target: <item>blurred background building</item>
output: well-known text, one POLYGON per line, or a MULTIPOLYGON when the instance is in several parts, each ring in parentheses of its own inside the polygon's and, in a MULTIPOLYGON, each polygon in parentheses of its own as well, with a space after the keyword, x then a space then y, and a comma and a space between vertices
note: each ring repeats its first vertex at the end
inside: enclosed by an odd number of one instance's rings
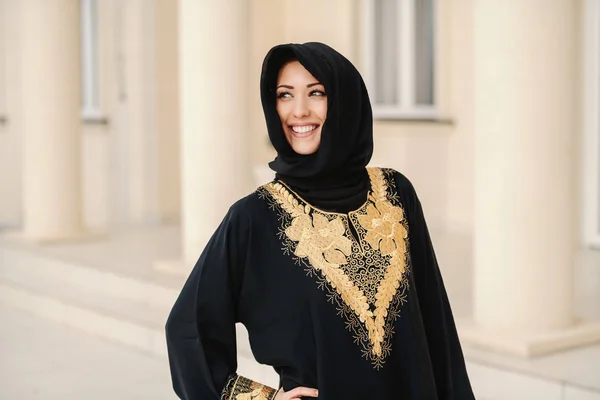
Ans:
MULTIPOLYGON (((231 204, 273 177, 266 164, 275 157, 266 133, 258 89, 262 59, 270 48, 278 43, 322 41, 342 52, 358 67, 367 83, 375 115, 375 153, 371 164, 395 168, 410 177, 421 198, 459 328, 474 388, 480 398, 600 400, 600 199, 600 0, 0 0, 0 241, 0 311, 2 347, 0 398, 171 398, 163 332, 166 315, 202 247, 231 204), (134 371, 137 380, 122 380, 134 371)), ((256 365, 240 326, 240 372, 276 386, 277 380, 270 368, 256 365)))

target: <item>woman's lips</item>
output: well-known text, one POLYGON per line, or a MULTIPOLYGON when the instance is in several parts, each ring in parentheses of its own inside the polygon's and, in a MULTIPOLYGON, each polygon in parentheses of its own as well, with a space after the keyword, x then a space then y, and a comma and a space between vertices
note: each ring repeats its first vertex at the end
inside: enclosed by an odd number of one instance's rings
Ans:
POLYGON ((313 134, 319 126, 320 125, 313 124, 309 124, 311 125, 299 125, 289 126, 292 135, 297 138, 305 138, 313 134))

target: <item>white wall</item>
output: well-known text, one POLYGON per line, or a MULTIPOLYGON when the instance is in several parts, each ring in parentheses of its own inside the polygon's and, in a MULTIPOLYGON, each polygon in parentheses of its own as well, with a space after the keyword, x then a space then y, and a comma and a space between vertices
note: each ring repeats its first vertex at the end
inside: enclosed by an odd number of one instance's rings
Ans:
POLYGON ((274 46, 284 42, 284 25, 286 21, 283 17, 285 8, 285 1, 268 2, 261 0, 252 0, 249 7, 250 11, 249 36, 250 60, 248 64, 249 96, 249 114, 251 130, 253 137, 251 144, 252 157, 249 158, 254 165, 265 165, 275 157, 275 153, 269 143, 260 97, 260 90, 259 86, 262 62, 269 49, 274 46))
POLYGON ((82 141, 82 193, 84 226, 91 231, 100 232, 104 232, 109 228, 110 222, 110 188, 109 175, 110 157, 109 146, 108 127, 104 125, 92 124, 83 124, 82 141))
POLYGON ((108 124, 89 123, 84 124, 82 149, 84 214, 86 225, 93 230, 105 230, 124 225, 154 222, 169 222, 179 219, 180 201, 178 80, 177 2, 163 0, 122 2, 118 0, 99 1, 99 26, 101 109, 108 124))
POLYGON ((101 107, 108 123, 105 127, 86 123, 83 141, 85 218, 87 225, 96 228, 152 222, 159 220, 157 166, 156 104, 155 99, 156 87, 155 30, 155 1, 134 0, 130 1, 109 0, 99 2, 100 73, 101 107))
POLYGON ((165 215, 172 219, 176 218, 178 211, 178 158, 172 155, 177 147, 178 127, 172 116, 177 105, 173 98, 173 88, 177 81, 166 79, 165 74, 172 74, 168 67, 172 66, 177 53, 170 42, 170 53, 158 53, 156 44, 172 27, 166 25, 167 32, 158 32, 158 25, 164 20, 160 17, 167 11, 172 13, 165 18, 173 18, 173 10, 165 7, 173 2, 139 0, 123 2, 117 0, 99 1, 99 27, 101 110, 108 124, 85 123, 83 131, 82 153, 83 163, 83 190, 85 222, 88 227, 95 230, 105 230, 124 225, 157 222, 165 215), (160 92, 165 98, 158 104, 156 95, 160 92), (165 134, 175 138, 175 142, 167 141, 165 134), (165 118, 158 110, 167 110, 165 118), (161 130, 162 136, 158 135, 159 121, 161 130), (172 57, 168 61, 158 57, 172 57), (165 185, 165 190, 158 190, 161 185, 165 185), (162 9, 155 9, 160 4, 162 9))
POLYGON ((474 70, 473 59, 473 13, 474 7, 473 0, 448 0, 443 2, 437 1, 441 8, 441 13, 440 17, 443 21, 444 33, 438 37, 440 41, 439 55, 444 61, 444 84, 448 86, 446 93, 447 113, 453 121, 453 130, 448 139, 447 199, 446 228, 450 231, 465 233, 469 233, 473 230, 474 182, 474 137, 473 122, 474 118, 473 83, 474 70))
POLYGON ((402 173, 410 179, 416 190, 422 204, 429 226, 436 230, 444 229, 447 216, 446 212, 448 172, 448 140, 453 132, 451 126, 445 124, 397 122, 376 122, 375 149, 371 165, 394 168, 402 173))
POLYGON ((116 204, 113 184, 115 163, 113 144, 115 134, 113 116, 114 103, 118 95, 116 80, 117 64, 117 54, 115 50, 115 16, 114 1, 98 1, 98 46, 100 102, 100 109, 105 123, 84 122, 83 126, 82 151, 83 206, 85 227, 94 231, 106 231, 117 219, 115 215, 116 204))

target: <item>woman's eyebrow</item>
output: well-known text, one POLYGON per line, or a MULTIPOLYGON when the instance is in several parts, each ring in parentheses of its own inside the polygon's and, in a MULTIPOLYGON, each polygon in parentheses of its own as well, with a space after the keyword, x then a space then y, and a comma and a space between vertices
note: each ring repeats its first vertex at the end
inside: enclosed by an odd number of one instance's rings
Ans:
MULTIPOLYGON (((282 88, 293 89, 294 89, 294 87, 290 85, 286 85, 282 84, 283 85, 279 85, 276 89, 282 88)), ((309 84, 305 87, 309 88, 318 85, 322 85, 321 83, 317 82, 309 84)))

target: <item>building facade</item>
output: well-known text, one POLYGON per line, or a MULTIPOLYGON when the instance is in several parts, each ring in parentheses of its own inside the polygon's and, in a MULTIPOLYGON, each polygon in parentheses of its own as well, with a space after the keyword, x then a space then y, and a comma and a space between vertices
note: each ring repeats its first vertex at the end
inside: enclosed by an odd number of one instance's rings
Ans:
POLYGON ((271 47, 279 43, 317 41, 328 43, 355 63, 367 81, 376 116, 374 165, 392 167, 406 174, 415 183, 432 230, 466 237, 473 241, 473 319, 461 326, 465 340, 519 354, 530 355, 600 338, 598 325, 574 326, 571 299, 573 254, 578 247, 600 246, 600 169, 599 76, 600 6, 598 0, 401 0, 276 0, 102 0, 0 0, 0 226, 16 228, 27 241, 75 240, 99 232, 105 235, 124 227, 179 223, 182 231, 182 260, 189 266, 230 205, 270 177, 264 165, 275 156, 267 138, 258 90, 262 58, 271 47), (557 333, 550 340, 542 335, 548 332, 557 333), (503 334, 489 335, 490 328, 503 334))

